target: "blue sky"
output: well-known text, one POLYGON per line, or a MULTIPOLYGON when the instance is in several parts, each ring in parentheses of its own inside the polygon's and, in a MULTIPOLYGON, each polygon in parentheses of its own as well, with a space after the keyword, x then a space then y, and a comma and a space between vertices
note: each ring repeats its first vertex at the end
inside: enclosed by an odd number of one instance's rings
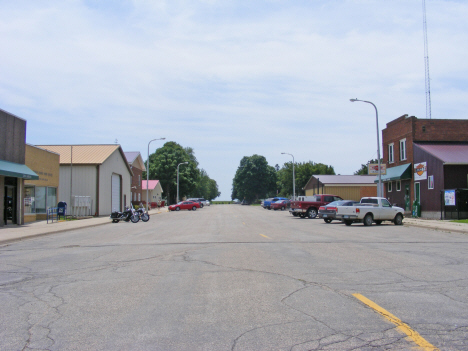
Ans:
MULTIPOLYGON (((421 1, 344 0, 312 1, 228 1, 86 0, 12 1, 0 0, 0 41, 2 48, 0 59, 0 108, 28 120, 27 142, 33 144, 101 144, 119 142, 125 151, 140 151, 146 160, 148 140, 161 137, 193 148, 202 168, 218 183, 223 199, 230 199, 232 179, 241 158, 255 154, 264 155, 272 166, 292 160, 284 152, 293 154, 297 162, 313 161, 333 165, 337 174, 351 174, 369 159, 376 158, 375 112, 369 104, 348 102, 351 97, 375 102, 379 112, 379 127, 404 114, 425 118, 424 48, 421 1)), ((468 2, 462 1, 426 0, 431 78, 432 118, 449 119, 468 119, 468 2)), ((151 153, 159 143, 152 142, 151 153)))

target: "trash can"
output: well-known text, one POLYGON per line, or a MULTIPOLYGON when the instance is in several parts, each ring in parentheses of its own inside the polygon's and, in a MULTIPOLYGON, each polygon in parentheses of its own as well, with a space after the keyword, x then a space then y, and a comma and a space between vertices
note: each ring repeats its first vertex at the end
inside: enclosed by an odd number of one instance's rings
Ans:
POLYGON ((66 202, 59 202, 57 206, 57 219, 59 219, 61 215, 62 216, 65 218, 66 218, 67 205, 66 202))
POLYGON ((421 217, 421 207, 419 201, 416 199, 413 203, 412 217, 417 218, 421 217))

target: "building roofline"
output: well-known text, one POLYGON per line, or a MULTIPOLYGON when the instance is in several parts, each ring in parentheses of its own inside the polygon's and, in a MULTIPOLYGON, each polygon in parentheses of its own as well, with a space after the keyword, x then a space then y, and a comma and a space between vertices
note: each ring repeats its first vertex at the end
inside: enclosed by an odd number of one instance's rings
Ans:
POLYGON ((27 122, 27 120, 12 113, 7 111, 0 108, 0 112, 1 111, 14 117, 22 120, 26 122, 27 122))
POLYGON ((26 143, 26 145, 42 150, 50 153, 55 154, 59 156, 60 156, 60 154, 56 152, 45 149, 32 144, 26 143))

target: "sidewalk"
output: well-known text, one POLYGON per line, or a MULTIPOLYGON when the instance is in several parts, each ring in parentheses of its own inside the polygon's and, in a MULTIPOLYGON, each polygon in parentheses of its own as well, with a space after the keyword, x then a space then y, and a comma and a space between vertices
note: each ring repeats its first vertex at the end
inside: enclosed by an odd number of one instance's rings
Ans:
MULTIPOLYGON (((113 223, 107 215, 102 217, 95 217, 70 221, 55 222, 47 224, 47 221, 40 221, 28 223, 20 226, 16 225, 8 225, 0 228, 0 244, 6 244, 12 242, 50 234, 53 234, 78 229, 103 225, 104 225, 113 223)), ((150 216, 158 214, 167 211, 167 206, 159 209, 153 209, 149 211, 150 216)))
POLYGON ((404 217, 403 224, 407 226, 421 227, 423 228, 453 232, 457 232, 461 233, 468 234, 468 224, 464 223, 460 223, 452 222, 448 220, 433 220, 418 218, 404 217))

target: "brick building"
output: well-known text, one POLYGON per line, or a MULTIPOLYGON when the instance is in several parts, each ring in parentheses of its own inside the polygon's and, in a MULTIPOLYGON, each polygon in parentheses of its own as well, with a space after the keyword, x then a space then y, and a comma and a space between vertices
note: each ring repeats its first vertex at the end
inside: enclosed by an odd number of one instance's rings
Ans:
MULTIPOLYGON (((435 150, 446 149, 451 145, 468 145, 468 120, 434 119, 419 119, 413 116, 404 115, 388 123, 382 132, 383 154, 383 160, 387 168, 387 174, 382 176, 385 196, 393 203, 403 207, 407 211, 411 211, 415 197, 421 201, 422 217, 435 217, 441 209, 440 191, 449 187, 468 187, 467 175, 464 176, 465 181, 452 182, 455 173, 464 173, 466 167, 464 157, 459 157, 458 167, 454 167, 454 160, 450 157, 450 161, 439 158, 434 154, 448 155, 435 150), (430 169, 426 160, 435 158, 441 162, 432 162, 430 169), (434 174, 438 174, 438 177, 434 178, 434 174), (428 148, 424 146, 433 146, 428 148)), ((457 180, 464 177, 456 175, 457 180)))
POLYGON ((25 155, 25 164, 37 174, 39 178, 38 180, 28 179, 24 180, 24 223, 40 220, 45 220, 47 217, 46 212, 47 208, 56 207, 58 202, 59 175, 60 171, 60 154, 46 150, 32 145, 26 144, 25 155))
POLYGON ((24 209, 23 205, 24 183, 25 180, 36 180, 40 177, 25 164, 26 142, 26 120, 0 109, 0 227, 10 223, 21 225, 24 224, 24 209))
POLYGON ((131 202, 135 205, 139 205, 143 198, 142 189, 142 174, 146 169, 145 164, 140 153, 141 152, 125 152, 126 159, 133 173, 131 180, 131 202))

